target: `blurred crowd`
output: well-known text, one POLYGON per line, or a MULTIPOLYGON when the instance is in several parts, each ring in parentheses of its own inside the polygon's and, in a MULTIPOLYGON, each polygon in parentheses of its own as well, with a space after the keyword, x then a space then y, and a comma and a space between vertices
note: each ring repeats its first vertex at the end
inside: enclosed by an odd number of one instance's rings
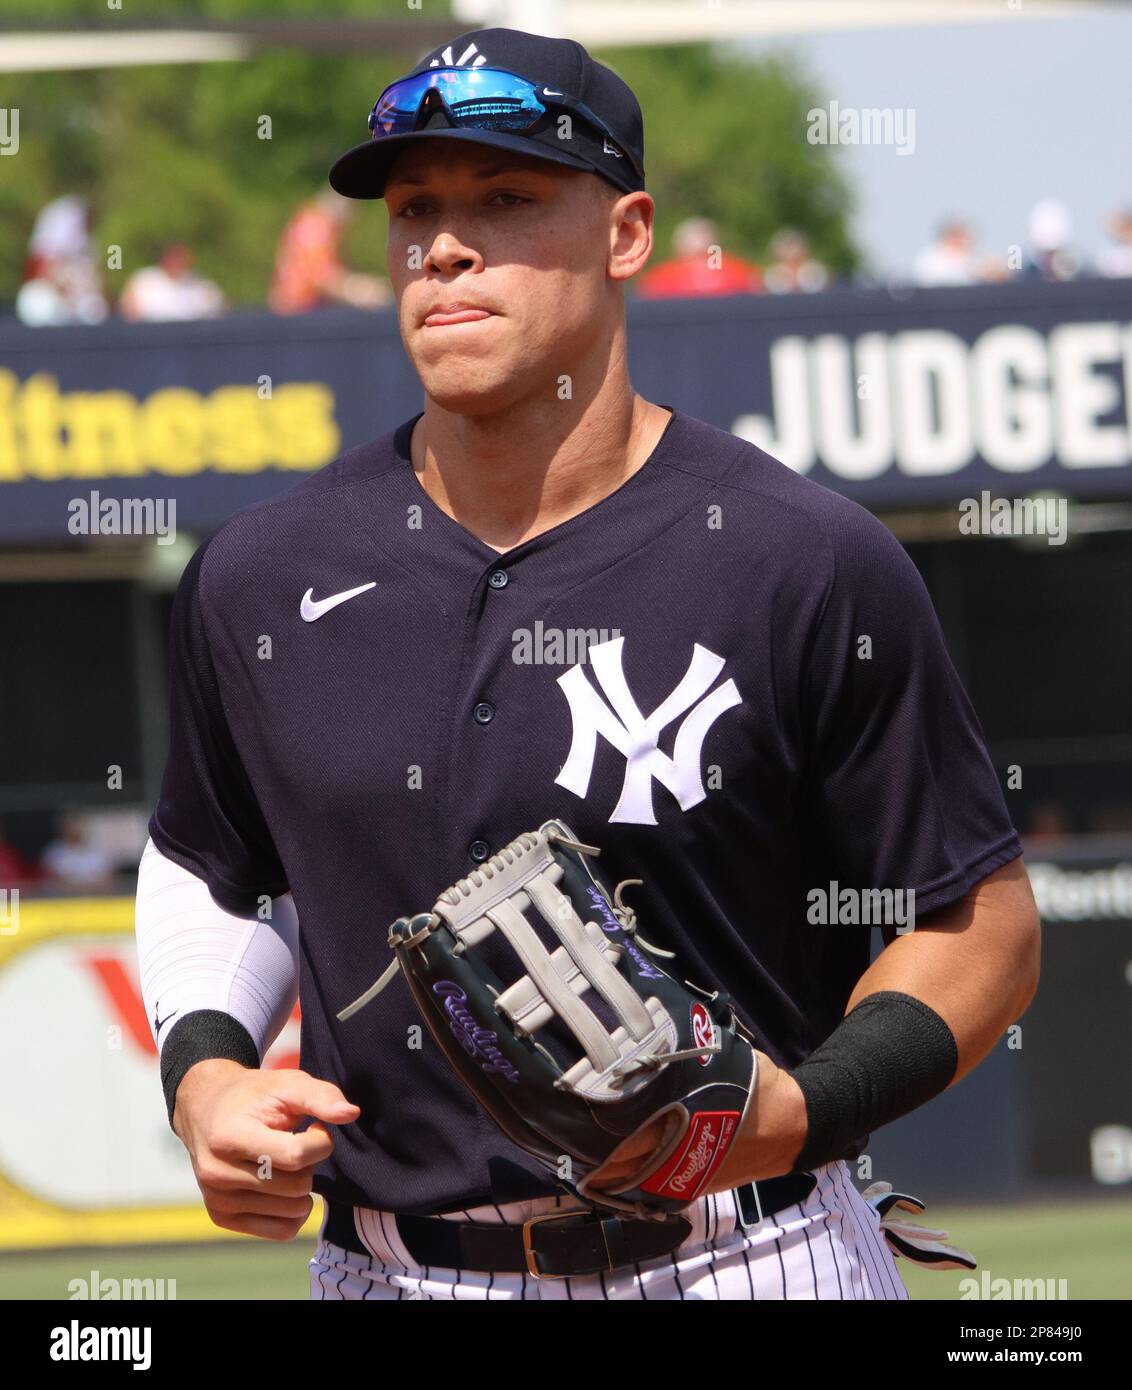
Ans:
MULTIPOLYGON (((106 290, 107 280, 91 238, 89 208, 82 199, 70 194, 52 201, 39 212, 30 238, 23 282, 16 297, 16 313, 23 322, 34 326, 101 323, 114 313, 129 321, 169 322, 214 318, 224 313, 228 305, 220 288, 195 270, 193 249, 180 243, 164 247, 156 262, 125 275, 116 303, 106 290)), ((276 313, 301 313, 334 303, 374 309, 392 302, 392 289, 384 278, 349 270, 342 260, 341 243, 357 205, 326 188, 297 210, 280 232, 267 302, 276 313)))
MULTIPOLYGON (((1081 276, 1132 277, 1132 209, 1119 210, 1110 217, 1107 227, 1108 244, 1090 264, 1076 247, 1070 210, 1059 200, 1042 199, 1030 210, 1027 243, 994 254, 979 247, 970 222, 949 218, 914 259, 908 281, 919 287, 962 286, 1019 279, 1070 280, 1081 276)), ((722 252, 718 227, 707 218, 691 218, 679 224, 673 236, 672 257, 644 271, 637 285, 641 298, 747 293, 810 293, 828 288, 837 280, 830 270, 813 256, 808 238, 796 228, 781 229, 770 241, 766 265, 759 265, 722 252)))
POLYGON ((1119 210, 1110 217, 1106 230, 1110 241, 1090 265, 1075 246, 1072 218, 1068 207, 1058 200, 1044 199, 1035 204, 1029 216, 1027 244, 996 255, 979 249, 972 226, 964 220, 950 220, 940 226, 933 240, 916 256, 912 275, 913 283, 927 287, 994 283, 1016 278, 1061 281, 1089 274, 1105 277, 1132 277, 1132 209, 1119 210))
MULTIPOLYGON (((155 262, 125 275, 116 302, 106 289, 109 278, 91 240, 89 209, 81 198, 70 195, 53 200, 39 212, 29 242, 24 279, 15 301, 18 318, 31 325, 99 323, 114 314, 131 321, 179 321, 214 318, 228 307, 220 287, 196 271, 192 248, 178 243, 164 248, 155 262)), ((1027 243, 995 253, 980 248, 970 222, 949 218, 914 259, 909 279, 917 287, 960 286, 1020 279, 1067 280, 1083 275, 1132 278, 1132 208, 1114 212, 1107 225, 1108 244, 1091 264, 1076 249, 1070 209, 1055 199, 1042 199, 1030 211, 1027 243)), ((771 238, 763 264, 723 250, 720 228, 709 217, 691 217, 678 224, 671 239, 671 256, 651 265, 635 283, 635 294, 646 299, 719 295, 814 293, 837 283, 837 278, 814 254, 803 230, 783 227, 771 238)), ((392 303, 392 289, 385 278, 350 269, 343 257, 343 239, 358 205, 325 188, 295 211, 280 231, 266 303, 275 313, 297 314, 336 304, 372 309, 392 303)))
POLYGON ((10 838, 4 826, 0 823, 0 883, 7 889, 67 892, 98 892, 110 889, 114 884, 116 871, 121 867, 112 853, 94 837, 82 815, 69 810, 60 816, 55 835, 38 853, 30 853, 17 847, 10 838))

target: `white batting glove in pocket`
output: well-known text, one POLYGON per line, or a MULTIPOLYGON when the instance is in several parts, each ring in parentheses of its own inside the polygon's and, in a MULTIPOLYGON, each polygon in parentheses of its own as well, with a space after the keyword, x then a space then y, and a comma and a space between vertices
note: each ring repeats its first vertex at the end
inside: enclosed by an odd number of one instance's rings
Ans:
POLYGON ((905 1219, 900 1213, 905 1211, 919 1216, 926 1207, 921 1200, 908 1194, 895 1192, 889 1182, 877 1181, 863 1190, 861 1195, 878 1214, 881 1232, 894 1256, 905 1258, 921 1267, 934 1270, 975 1269, 978 1263, 972 1254, 962 1249, 946 1244, 949 1234, 946 1230, 929 1228, 905 1219))

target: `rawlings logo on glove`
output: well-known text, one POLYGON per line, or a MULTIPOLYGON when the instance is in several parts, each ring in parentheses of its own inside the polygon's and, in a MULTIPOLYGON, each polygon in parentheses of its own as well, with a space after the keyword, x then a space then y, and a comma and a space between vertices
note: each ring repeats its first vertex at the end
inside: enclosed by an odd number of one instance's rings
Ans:
POLYGON ((517 1071, 508 1063, 500 1051, 496 1032, 479 1027, 469 1011, 465 992, 450 981, 443 980, 433 985, 433 992, 444 1000, 444 1008, 449 1020, 452 1034, 469 1055, 480 1059, 484 1071, 501 1073, 508 1081, 517 1082, 519 1078, 517 1071))

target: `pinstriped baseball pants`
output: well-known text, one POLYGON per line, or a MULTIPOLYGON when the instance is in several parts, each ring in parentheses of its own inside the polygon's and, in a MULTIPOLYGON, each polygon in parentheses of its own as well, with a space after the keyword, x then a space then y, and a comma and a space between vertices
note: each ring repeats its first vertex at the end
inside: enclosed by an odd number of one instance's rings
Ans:
MULTIPOLYGON (((605 1274, 539 1280, 527 1275, 418 1267, 402 1244, 392 1214, 355 1207, 355 1224, 369 1256, 346 1251, 321 1239, 309 1267, 313 1300, 726 1300, 904 1300, 908 1296, 878 1225, 879 1218, 854 1187, 846 1163, 836 1162, 817 1170, 817 1186, 804 1203, 780 1210, 747 1232, 739 1225, 733 1194, 723 1193, 700 1199, 686 1213, 694 1222, 688 1239, 669 1256, 605 1274)), ((451 1214, 445 1219, 517 1223, 567 1204, 554 1197, 451 1214)))

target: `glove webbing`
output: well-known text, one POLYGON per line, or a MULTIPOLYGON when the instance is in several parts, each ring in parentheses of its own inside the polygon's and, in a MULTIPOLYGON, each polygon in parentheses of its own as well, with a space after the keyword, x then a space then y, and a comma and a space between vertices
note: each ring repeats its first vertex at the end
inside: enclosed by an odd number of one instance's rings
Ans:
MULTIPOLYGON (((559 1080, 568 1089, 600 1090, 629 1071, 704 1053, 704 1048, 676 1051, 672 1046, 671 1027, 662 1008, 655 1020, 645 1002, 615 967, 622 949, 593 921, 582 922, 571 900, 556 887, 563 871, 549 850, 550 837, 579 853, 596 855, 598 851, 548 829, 535 835, 524 834, 440 897, 428 919, 430 930, 444 920, 458 939, 457 952, 476 946, 496 930, 501 932, 527 973, 499 994, 495 1007, 528 1037, 557 1017, 564 1022, 586 1055, 559 1080), (523 912, 533 904, 561 944, 552 952, 548 951, 523 912), (605 1002, 618 1022, 613 1033, 581 996, 591 986, 605 1002)), ((346 1019, 382 991, 398 968, 396 959, 372 987, 338 1016, 346 1019)), ((627 882, 619 885, 610 909, 628 933, 635 931, 635 914, 619 900, 627 882)), ((663 953, 637 937, 640 944, 658 956, 663 953)))

